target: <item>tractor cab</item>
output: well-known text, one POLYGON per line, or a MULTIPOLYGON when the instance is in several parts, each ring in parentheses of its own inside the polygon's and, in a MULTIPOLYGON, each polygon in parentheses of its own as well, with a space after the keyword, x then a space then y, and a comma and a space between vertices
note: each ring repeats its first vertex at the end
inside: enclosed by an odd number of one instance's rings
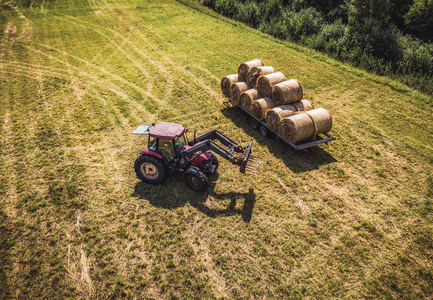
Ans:
POLYGON ((157 124, 147 125, 140 125, 131 133, 138 134, 148 135, 148 147, 142 151, 142 153, 156 156, 160 158, 164 157, 169 162, 176 161, 180 156, 180 151, 188 143, 184 134, 186 130, 184 126, 175 123, 161 122, 157 124))

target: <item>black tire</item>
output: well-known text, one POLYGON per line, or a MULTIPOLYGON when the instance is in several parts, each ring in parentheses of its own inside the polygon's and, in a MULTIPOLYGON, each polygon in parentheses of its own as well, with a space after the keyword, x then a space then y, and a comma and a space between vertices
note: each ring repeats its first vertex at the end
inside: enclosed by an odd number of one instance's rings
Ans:
POLYGON ((269 133, 268 129, 264 126, 262 124, 259 129, 259 133, 264 137, 267 137, 269 133))
POLYGON ((211 165, 214 166, 214 172, 216 172, 218 168, 219 164, 218 158, 217 158, 215 154, 211 153, 211 165))
POLYGON ((259 126, 259 121, 256 119, 252 117, 251 116, 250 125, 253 130, 257 130, 259 126))
POLYGON ((160 159, 156 157, 147 155, 140 155, 136 160, 134 166, 135 171, 139 179, 140 179, 144 182, 152 184, 158 184, 162 183, 166 180, 168 175, 167 168, 164 162, 160 159))
POLYGON ((207 178, 204 173, 200 171, 197 167, 190 167, 184 174, 185 180, 187 185, 192 189, 198 191, 205 191, 207 188, 209 183, 207 178))

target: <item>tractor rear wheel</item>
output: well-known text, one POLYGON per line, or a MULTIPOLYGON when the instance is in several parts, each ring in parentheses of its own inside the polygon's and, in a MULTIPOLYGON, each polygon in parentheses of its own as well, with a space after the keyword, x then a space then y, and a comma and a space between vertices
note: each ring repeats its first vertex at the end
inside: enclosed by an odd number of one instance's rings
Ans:
POLYGON ((134 165, 134 168, 138 177, 139 178, 146 183, 157 184, 163 183, 167 178, 168 172, 164 162, 156 157, 147 155, 142 155, 137 158, 134 165))
POLYGON ((200 171, 197 167, 196 167, 191 166, 184 174, 185 180, 187 185, 192 189, 198 191, 203 191, 207 189, 208 185, 208 180, 204 173, 200 171))

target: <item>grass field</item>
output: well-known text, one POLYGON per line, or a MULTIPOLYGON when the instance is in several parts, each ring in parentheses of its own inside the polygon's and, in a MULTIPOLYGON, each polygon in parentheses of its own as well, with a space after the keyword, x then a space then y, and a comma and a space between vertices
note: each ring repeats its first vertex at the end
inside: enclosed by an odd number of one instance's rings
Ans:
POLYGON ((98 1, 70 0, 13 2, 2 0, 0 8, 0 263, 0 298, 39 299, 87 298, 186 299, 198 298, 253 299, 291 298, 433 298, 433 102, 431 98, 385 78, 370 75, 293 44, 283 43, 242 25, 194 9, 175 1, 128 0, 98 1), (304 97, 333 114, 335 142, 304 152, 296 152, 280 142, 264 138, 250 128, 248 119, 237 108, 226 108, 219 86, 222 76, 236 72, 238 63, 259 58, 290 78, 297 78, 304 87, 304 97), (185 185, 180 174, 172 177, 163 185, 153 186, 140 182, 132 169, 145 140, 129 133, 138 125, 159 121, 178 122, 199 133, 217 128, 244 145, 253 138, 253 153, 263 161, 262 175, 244 175, 223 159, 207 193, 195 193, 185 185))

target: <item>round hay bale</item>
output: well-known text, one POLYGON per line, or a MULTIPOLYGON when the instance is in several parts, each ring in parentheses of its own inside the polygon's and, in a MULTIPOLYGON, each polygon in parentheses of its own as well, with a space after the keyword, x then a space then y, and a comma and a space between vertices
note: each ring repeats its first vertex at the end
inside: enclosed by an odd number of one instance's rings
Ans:
POLYGON ((285 118, 280 121, 279 130, 280 134, 284 136, 288 139, 294 143, 310 138, 315 139, 316 135, 320 133, 325 133, 329 131, 332 127, 332 118, 326 109, 320 108, 305 112, 299 113, 289 117, 285 118))
POLYGON ((224 95, 226 96, 230 96, 230 88, 231 84, 238 82, 238 75, 236 74, 233 74, 225 76, 221 79, 221 89, 224 95))
POLYGON ((231 102, 235 105, 239 105, 240 103, 240 95, 247 90, 248 90, 248 86, 246 82, 236 82, 238 83, 233 83, 230 87, 230 98, 231 102))
POLYGON ((254 117, 260 120, 264 119, 268 110, 273 108, 276 106, 275 103, 272 98, 266 97, 254 101, 251 106, 251 112, 254 117))
POLYGON ((317 108, 319 109, 316 109, 305 112, 307 114, 311 117, 315 125, 315 135, 319 134, 320 133, 325 133, 331 130, 332 126, 332 118, 328 111, 326 109, 322 108, 317 108))
POLYGON ((272 97, 272 87, 277 84, 281 82, 286 81, 286 78, 283 73, 279 72, 275 72, 277 73, 273 73, 265 75, 260 76, 257 80, 257 88, 264 98, 265 97, 272 97))
POLYGON ((314 109, 314 107, 312 103, 310 101, 306 100, 303 100, 289 104, 292 105, 296 108, 297 111, 308 111, 314 109))
POLYGON ((263 62, 259 59, 255 59, 253 60, 248 62, 242 63, 239 65, 238 70, 239 81, 246 81, 247 79, 247 75, 251 68, 260 66, 264 66, 263 62))
POLYGON ((253 88, 255 89, 250 89, 244 92, 240 95, 240 105, 246 109, 250 111, 251 109, 251 105, 253 102, 261 97, 257 89, 253 88))
POLYGON ((303 96, 303 92, 302 87, 298 80, 294 79, 289 79, 291 80, 284 81, 274 85, 272 89, 272 97, 277 104, 278 105, 282 105, 291 103, 296 102, 301 100, 303 96))
POLYGON ((272 129, 277 130, 279 126, 279 122, 284 118, 294 115, 297 113, 297 109, 292 105, 286 105, 282 106, 276 107, 267 111, 265 116, 266 122, 272 129))
POLYGON ((257 82, 258 77, 276 72, 274 68, 271 66, 265 66, 261 67, 254 67, 248 72, 247 77, 247 81, 251 87, 255 87, 257 82))
POLYGON ((310 116, 305 113, 299 113, 281 120, 278 129, 279 133, 285 137, 292 142, 295 143, 299 141, 304 140, 313 136, 315 131, 314 123, 310 116))
POLYGON ((269 126, 275 130, 278 130, 279 123, 282 119, 293 115, 299 112, 312 110, 314 108, 311 102, 307 100, 300 100, 302 101, 295 102, 290 104, 279 106, 269 110, 266 114, 266 122, 269 126))

